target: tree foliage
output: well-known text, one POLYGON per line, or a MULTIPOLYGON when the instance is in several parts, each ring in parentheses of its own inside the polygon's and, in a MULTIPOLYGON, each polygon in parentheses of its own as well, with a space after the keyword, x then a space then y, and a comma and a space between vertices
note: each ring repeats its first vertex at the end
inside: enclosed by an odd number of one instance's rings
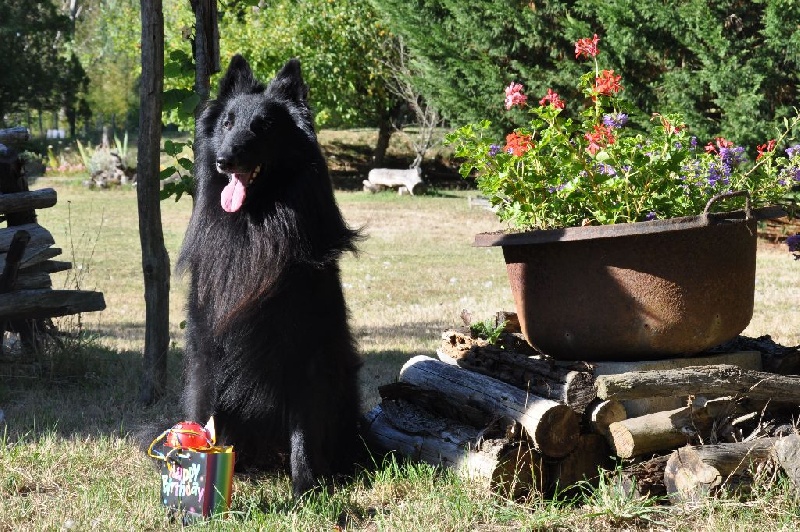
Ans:
POLYGON ((0 77, 0 125, 5 114, 30 109, 54 110, 60 107, 62 100, 58 95, 65 83, 79 84, 83 74, 82 69, 75 69, 67 49, 67 43, 71 35, 71 22, 65 14, 61 13, 53 1, 3 0, 0 4, 0 56, 2 63, 2 73, 0 77))
POLYGON ((138 104, 137 84, 141 72, 140 57, 140 8, 138 0, 84 0, 76 25, 75 47, 82 64, 87 66, 90 81, 87 98, 94 115, 106 123, 113 117, 127 130, 137 123, 138 104))
POLYGON ((257 75, 269 79, 289 58, 296 57, 301 60, 304 78, 311 88, 309 98, 315 110, 318 126, 336 126, 374 125, 389 112, 395 100, 385 86, 389 75, 384 59, 393 49, 385 44, 391 35, 366 0, 339 2, 331 0, 309 0, 302 2, 291 0, 266 0, 249 9, 231 9, 223 13, 220 29, 223 59, 239 52, 247 58, 257 75))
POLYGON ((530 1, 487 0, 476 4, 454 0, 370 0, 393 32, 404 37, 419 66, 419 89, 456 125, 489 117, 499 130, 519 123, 520 115, 505 112, 500 105, 503 87, 516 80, 525 84, 528 95, 543 95, 551 87, 569 100, 579 98, 572 88, 578 75, 573 53, 576 39, 599 34, 604 60, 623 76, 626 94, 640 120, 655 112, 682 112, 700 139, 723 135, 749 145, 774 137, 776 120, 791 114, 798 103, 798 72, 800 64, 800 6, 792 0, 722 0, 714 3, 701 0, 614 0, 530 1))

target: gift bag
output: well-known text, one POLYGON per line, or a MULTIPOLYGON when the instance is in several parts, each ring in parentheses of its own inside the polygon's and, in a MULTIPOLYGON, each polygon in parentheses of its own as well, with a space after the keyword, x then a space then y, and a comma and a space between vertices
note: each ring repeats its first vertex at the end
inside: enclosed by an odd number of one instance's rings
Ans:
POLYGON ((232 447, 216 447, 202 451, 196 451, 183 449, 168 453, 161 467, 161 499, 165 506, 176 510, 191 518, 208 517, 212 515, 227 512, 230 506, 235 455, 232 447))
POLYGON ((193 422, 181 422, 164 432, 151 443, 147 454, 161 461, 161 500, 164 505, 183 517, 184 522, 227 512, 230 506, 235 454, 232 446, 215 446, 213 417, 205 427, 193 422), (164 439, 164 444, 158 445, 164 439))

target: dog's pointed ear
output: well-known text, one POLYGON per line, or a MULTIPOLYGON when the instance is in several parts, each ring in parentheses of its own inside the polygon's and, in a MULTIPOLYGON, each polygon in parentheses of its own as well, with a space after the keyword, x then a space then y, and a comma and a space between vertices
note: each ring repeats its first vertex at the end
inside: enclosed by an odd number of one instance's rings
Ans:
POLYGON ((219 88, 218 99, 223 99, 237 93, 247 92, 258 85, 258 83, 247 61, 240 55, 236 54, 232 58, 225 74, 220 82, 219 88))
POLYGON ((299 59, 293 58, 288 61, 276 75, 270 84, 270 89, 274 92, 280 94, 289 99, 302 103, 306 103, 308 94, 308 87, 305 83, 302 77, 300 63, 299 59))

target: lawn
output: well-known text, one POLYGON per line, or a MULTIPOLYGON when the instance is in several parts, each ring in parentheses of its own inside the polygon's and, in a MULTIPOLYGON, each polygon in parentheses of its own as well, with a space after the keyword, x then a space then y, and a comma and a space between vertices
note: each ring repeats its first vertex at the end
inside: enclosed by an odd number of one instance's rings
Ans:
MULTIPOLYGON (((0 530, 99 529, 103 530, 176 529, 158 503, 158 470, 140 449, 148 436, 180 420, 179 395, 185 279, 173 276, 170 303, 171 357, 169 394, 155 406, 143 409, 136 402, 144 334, 144 306, 135 191, 131 189, 92 191, 65 181, 41 179, 33 187, 55 186, 60 197, 57 206, 40 212, 40 223, 49 229, 75 269, 54 276, 54 285, 98 290, 104 292, 107 310, 60 321, 61 329, 84 334, 66 342, 65 348, 44 359, 39 372, 16 371, 20 364, 0 364, 0 405, 7 423, 0 431, 0 530)), ((521 529, 606 530, 629 528, 712 530, 793 529, 800 527, 800 515, 785 482, 764 482, 751 502, 722 498, 694 507, 664 507, 647 500, 632 500, 609 482, 572 500, 543 500, 535 495, 524 501, 511 501, 485 493, 476 486, 426 466, 385 461, 333 492, 299 504, 293 503, 287 476, 278 473, 236 478, 231 519, 210 523, 213 530, 331 530, 337 526, 371 530, 517 530, 521 529)), ((417 354, 433 354, 443 329, 460 324, 461 309, 468 309, 478 320, 513 307, 500 250, 471 247, 473 234, 501 228, 491 212, 468 205, 467 197, 475 192, 443 190, 436 194, 414 197, 345 191, 336 195, 347 220, 367 235, 358 255, 345 257, 342 267, 345 293, 365 363, 361 376, 365 410, 378 402, 377 386, 394 380, 402 363, 417 354)), ((783 247, 759 246, 755 315, 745 335, 769 334, 783 345, 800 345, 800 268, 783 247)), ((189 199, 161 203, 166 245, 173 264, 192 208, 189 199)))

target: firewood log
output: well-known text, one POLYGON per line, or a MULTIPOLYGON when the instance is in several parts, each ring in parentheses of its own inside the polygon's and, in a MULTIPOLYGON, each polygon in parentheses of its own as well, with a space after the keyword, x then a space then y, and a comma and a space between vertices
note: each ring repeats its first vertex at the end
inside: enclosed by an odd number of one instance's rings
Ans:
POLYGON ((668 494, 673 501, 696 501, 723 486, 746 488, 752 479, 752 469, 768 460, 776 438, 765 438, 744 442, 682 447, 672 453, 665 468, 664 479, 668 494))
POLYGON ((420 355, 409 360, 400 371, 399 380, 427 389, 439 390, 453 399, 486 411, 510 418, 520 423, 537 451, 546 456, 560 458, 568 455, 578 443, 579 425, 577 415, 566 405, 528 393, 504 382, 474 372, 461 369, 432 358, 420 355))
POLYGON ((461 475, 484 484, 489 489, 514 497, 522 495, 533 488, 540 489, 552 481, 544 477, 540 456, 524 441, 510 441, 506 439, 481 439, 479 429, 434 416, 413 404, 401 401, 385 401, 366 415, 366 434, 370 443, 388 451, 396 451, 409 458, 452 469, 461 475))
POLYGON ((501 349, 488 345, 459 352, 453 356, 453 351, 440 349, 436 352, 440 360, 505 382, 536 395, 566 404, 578 413, 582 413, 586 407, 596 397, 593 375, 587 371, 578 371, 554 365, 549 361, 534 359, 523 354, 501 349))
POLYGON ((608 431, 609 443, 617 456, 624 458, 629 458, 677 448, 690 442, 698 432, 704 433, 710 428, 712 420, 705 408, 686 407, 627 419, 610 424, 608 431))
POLYGON ((737 366, 721 364, 710 366, 693 366, 680 369, 634 372, 598 377, 596 383, 598 397, 605 399, 614 398, 620 400, 650 397, 686 396, 693 395, 719 396, 740 394, 753 399, 769 399, 800 404, 800 376, 788 376, 743 369, 737 366))
POLYGON ((586 408, 583 419, 584 424, 589 427, 592 431, 607 437, 609 436, 609 427, 612 423, 622 421, 627 418, 626 410, 620 401, 614 400, 606 400, 596 399, 586 408))

